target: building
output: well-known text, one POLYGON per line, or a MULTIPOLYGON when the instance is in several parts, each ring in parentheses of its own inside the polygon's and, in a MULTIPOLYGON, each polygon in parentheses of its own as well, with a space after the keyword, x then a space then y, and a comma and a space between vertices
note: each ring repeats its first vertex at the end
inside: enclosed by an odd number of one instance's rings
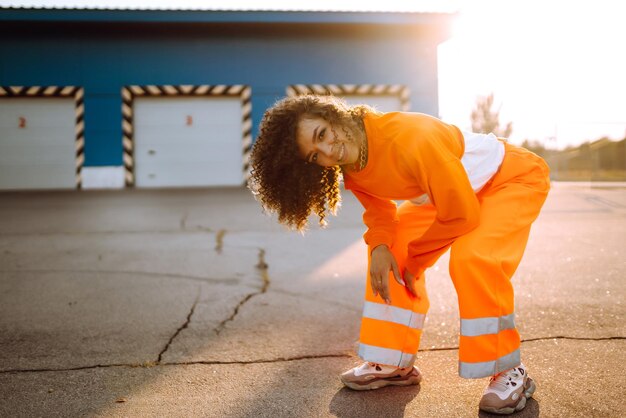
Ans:
POLYGON ((248 168, 246 158, 265 108, 287 94, 330 93, 377 106, 381 110, 409 110, 438 115, 437 45, 448 38, 452 14, 427 12, 356 12, 288 11, 53 9, 0 8, 0 190, 57 189, 116 187, 194 187, 243 184, 248 168))

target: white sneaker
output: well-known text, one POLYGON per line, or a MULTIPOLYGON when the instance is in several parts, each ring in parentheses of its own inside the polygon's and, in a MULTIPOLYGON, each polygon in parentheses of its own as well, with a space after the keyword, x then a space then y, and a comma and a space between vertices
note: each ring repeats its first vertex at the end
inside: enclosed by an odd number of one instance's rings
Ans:
POLYGON ((376 389, 390 385, 406 386, 419 384, 423 380, 420 372, 414 365, 413 367, 401 368, 369 362, 365 362, 359 366, 353 368, 345 372, 341 376, 342 382, 348 387, 355 390, 365 390, 376 389))
POLYGON ((516 411, 520 411, 525 407, 527 399, 531 397, 536 390, 536 386, 533 380, 527 374, 526 366, 522 365, 498 374, 491 378, 488 386, 485 390, 479 404, 479 408, 484 411, 497 414, 511 414, 516 411))

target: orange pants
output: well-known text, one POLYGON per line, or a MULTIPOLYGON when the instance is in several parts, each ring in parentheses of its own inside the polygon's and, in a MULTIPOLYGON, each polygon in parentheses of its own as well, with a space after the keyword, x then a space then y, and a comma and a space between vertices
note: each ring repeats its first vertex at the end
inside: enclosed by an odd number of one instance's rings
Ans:
MULTIPOLYGON (((499 170, 477 195, 480 203, 480 222, 477 228, 452 242, 449 271, 457 293, 461 320, 459 356, 459 373, 462 378, 477 378, 490 376, 520 365, 520 338, 514 324, 514 294, 511 278, 520 262, 528 240, 531 224, 537 217, 549 190, 549 170, 543 159, 524 149, 505 143, 505 157, 499 170)), ((371 290, 369 272, 360 335, 359 356, 366 361, 405 367, 414 364, 425 318, 429 305, 423 274, 416 282, 419 299, 411 295, 405 287, 397 283, 390 272, 389 283, 392 305, 386 305, 380 296, 375 297, 371 290)), ((419 238, 435 219, 436 209, 431 205, 419 206, 407 201, 398 207, 399 222, 397 237, 391 249, 402 273, 406 262, 408 242, 419 238)))

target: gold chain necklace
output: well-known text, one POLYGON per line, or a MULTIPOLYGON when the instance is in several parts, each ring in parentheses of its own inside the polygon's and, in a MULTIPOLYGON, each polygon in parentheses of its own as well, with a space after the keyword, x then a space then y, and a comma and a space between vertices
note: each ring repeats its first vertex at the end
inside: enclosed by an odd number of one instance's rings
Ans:
POLYGON ((364 138, 361 142, 360 146, 359 147, 359 161, 358 159, 359 164, 357 168, 356 166, 356 171, 361 171, 365 167, 367 159, 367 138, 364 138))

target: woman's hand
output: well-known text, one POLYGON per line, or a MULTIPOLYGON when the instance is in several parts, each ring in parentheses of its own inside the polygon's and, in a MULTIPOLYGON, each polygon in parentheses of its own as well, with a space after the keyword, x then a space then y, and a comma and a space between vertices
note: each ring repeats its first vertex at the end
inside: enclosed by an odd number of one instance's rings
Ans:
POLYGON ((394 277, 399 284, 404 285, 394 256, 386 245, 380 245, 372 249, 370 267, 370 283, 374 296, 380 295, 388 305, 391 302, 388 279, 390 270, 393 271, 394 277))
POLYGON ((418 278, 417 278, 410 273, 407 269, 405 269, 403 278, 404 278, 405 285, 412 294, 419 299, 420 299, 416 291, 415 284, 416 280, 420 279, 418 278))

